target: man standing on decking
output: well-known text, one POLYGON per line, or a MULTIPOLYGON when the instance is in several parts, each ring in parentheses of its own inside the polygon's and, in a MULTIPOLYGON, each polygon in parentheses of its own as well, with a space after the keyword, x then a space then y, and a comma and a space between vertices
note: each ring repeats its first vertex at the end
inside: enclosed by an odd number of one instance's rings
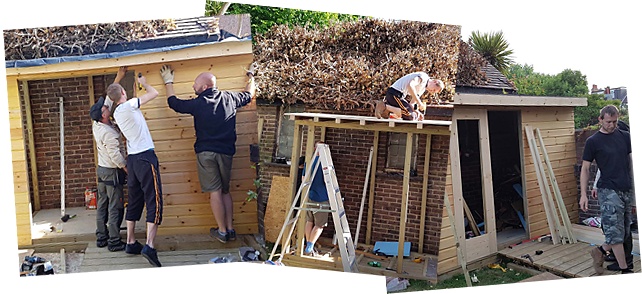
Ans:
POLYGON ((161 69, 160 73, 165 83, 169 107, 179 113, 191 114, 194 118, 194 125, 196 136, 194 147, 196 155, 198 174, 202 192, 210 194, 210 205, 219 228, 210 228, 210 234, 222 243, 236 239, 236 233, 233 226, 233 203, 230 191, 230 180, 233 157, 236 151, 236 109, 246 105, 255 97, 255 88, 252 68, 247 74, 248 80, 243 92, 239 93, 227 91, 219 91, 216 87, 216 78, 211 72, 204 72, 197 76, 192 87, 198 97, 187 100, 178 99, 175 95, 173 86, 174 72, 169 65, 164 65, 161 69))
MULTIPOLYGON (((138 77, 139 84, 146 89, 146 93, 137 98, 127 99, 127 95, 123 87, 116 83, 110 85, 107 89, 107 94, 114 103, 113 117, 127 140, 127 150, 128 154, 127 161, 128 176, 127 181, 128 185, 129 201, 126 214, 127 228, 127 237, 126 254, 141 254, 153 265, 158 267, 162 266, 157 257, 157 252, 154 246, 154 241, 158 227, 161 223, 163 206, 162 193, 158 162, 154 149, 154 145, 145 118, 140 110, 141 106, 157 97, 159 92, 147 83, 145 77, 138 77), (136 221, 140 220, 144 205, 147 210, 146 220, 147 224, 147 239, 144 248, 135 238, 134 232, 136 221)), ((126 67, 121 69, 126 71, 126 67)))
POLYGON ((599 120, 601 124, 601 130, 587 139, 583 155, 583 161, 580 178, 581 186, 581 195, 579 203, 580 208, 586 212, 588 208, 587 188, 590 164, 595 159, 602 175, 597 185, 597 196, 599 201, 603 228, 605 236, 605 243, 591 250, 595 272, 601 275, 604 271, 603 264, 607 251, 612 249, 617 261, 617 266, 606 268, 610 270, 619 270, 623 273, 632 273, 626 260, 623 244, 625 237, 629 234, 631 221, 632 172, 631 142, 629 133, 620 130, 616 128, 619 114, 618 109, 612 105, 608 105, 601 110, 599 120))
MULTIPOLYGON (((120 229, 124 213, 124 202, 123 187, 127 170, 125 158, 125 150, 120 133, 110 120, 112 100, 101 97, 90 109, 90 116, 93 121, 92 132, 96 143, 98 162, 96 173, 98 181, 97 222, 97 247, 101 248, 107 246, 109 251, 115 252, 125 250, 126 244, 121 240, 120 229)), ((118 84, 126 72, 120 69, 114 82, 118 84)))
POLYGON ((400 117, 404 120, 423 120, 423 112, 427 106, 419 99, 427 89, 429 93, 440 93, 444 88, 444 83, 440 80, 433 80, 424 72, 415 72, 398 79, 387 91, 384 100, 375 102, 375 117, 388 119, 391 111, 395 116, 400 117), (413 108, 416 103, 418 106, 418 111, 413 108), (405 100, 410 94, 410 101, 405 100))

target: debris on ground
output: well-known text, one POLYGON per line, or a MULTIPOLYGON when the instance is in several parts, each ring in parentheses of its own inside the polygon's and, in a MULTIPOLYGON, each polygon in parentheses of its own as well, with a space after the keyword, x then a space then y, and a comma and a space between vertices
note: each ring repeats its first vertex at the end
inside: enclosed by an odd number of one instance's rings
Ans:
POLYGON ((387 291, 390 292, 398 291, 406 289, 410 284, 408 280, 406 279, 394 277, 386 277, 386 283, 387 291))

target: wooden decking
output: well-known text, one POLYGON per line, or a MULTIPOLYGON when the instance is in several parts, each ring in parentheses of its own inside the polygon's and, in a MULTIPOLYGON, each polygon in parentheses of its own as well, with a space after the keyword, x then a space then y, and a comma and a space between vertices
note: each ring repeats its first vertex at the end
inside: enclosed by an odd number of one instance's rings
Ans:
MULTIPOLYGON (((596 273, 592 265, 592 259, 589 251, 595 247, 588 243, 580 242, 573 244, 563 244, 553 245, 552 241, 548 239, 541 242, 534 241, 514 246, 512 249, 508 248, 498 252, 502 255, 532 266, 566 277, 586 277, 595 276, 596 273), (527 254, 529 254, 533 260, 533 264, 528 258, 521 257, 527 254), (536 255, 537 250, 543 251, 541 255, 536 255)), ((639 255, 634 255, 634 273, 641 273, 641 264, 639 255)), ((620 274, 618 272, 605 270, 604 275, 620 274)), ((609 264, 605 262, 604 267, 609 264)))

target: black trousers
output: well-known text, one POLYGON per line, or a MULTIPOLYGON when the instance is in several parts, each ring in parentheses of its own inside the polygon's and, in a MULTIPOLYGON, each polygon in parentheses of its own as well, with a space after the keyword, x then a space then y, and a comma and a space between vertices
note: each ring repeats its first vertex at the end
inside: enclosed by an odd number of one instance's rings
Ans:
POLYGON ((127 178, 129 200, 126 215, 126 221, 136 221, 140 220, 144 206, 148 207, 147 208, 146 222, 160 225, 162 221, 163 204, 161 183, 157 156, 151 149, 138 154, 128 155, 127 160, 128 177, 127 178))

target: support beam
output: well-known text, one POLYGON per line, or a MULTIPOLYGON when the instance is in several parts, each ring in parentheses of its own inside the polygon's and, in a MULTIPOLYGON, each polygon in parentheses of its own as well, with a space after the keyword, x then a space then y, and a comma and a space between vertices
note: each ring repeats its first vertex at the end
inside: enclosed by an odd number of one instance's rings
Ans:
MULTIPOLYGON (((297 191, 296 183, 297 183, 298 170, 298 166, 294 161, 299 158, 301 153, 302 130, 302 126, 295 121, 294 129, 294 133, 292 152, 290 171, 290 196, 288 199, 288 205, 285 207, 291 207, 293 201, 296 195, 297 191)), ((282 250, 282 254, 290 253, 288 247, 285 243, 287 239, 283 239, 282 250)), ((285 233, 290 230, 289 226, 285 229, 285 233)))
MULTIPOLYGON (((315 148, 315 144, 314 140, 315 134, 315 126, 308 126, 307 133, 306 152, 305 152, 307 167, 310 168, 312 167, 313 160, 312 156, 314 152, 315 148)), ((303 256, 304 246, 304 242, 306 218, 305 215, 307 214, 303 214, 297 221, 297 251, 299 256, 303 256)), ((299 163, 298 162, 299 158, 291 158, 291 164, 298 167, 299 163)), ((302 192, 303 196, 309 190, 309 186, 306 186, 302 192)), ((303 206, 303 202, 301 202, 301 206, 303 206)), ((298 177, 298 174, 294 177, 298 177)), ((301 198, 303 200, 302 195, 301 198)))
POLYGON ((370 191, 368 201, 368 208, 367 225, 365 245, 371 245, 371 231, 372 221, 374 206, 375 184, 377 161, 378 150, 379 140, 379 131, 374 131, 373 149, 372 168, 370 174, 370 191))
POLYGON ((24 102, 25 106, 26 117, 28 138, 27 137, 29 152, 30 164, 30 168, 34 200, 34 210, 39 211, 41 207, 39 193, 38 179, 37 172, 37 164, 35 146, 33 130, 33 122, 31 109, 30 104, 31 104, 30 99, 29 90, 27 81, 22 81, 23 97, 24 102))
POLYGON ((399 232, 399 240, 397 262, 397 273, 401 274, 403 271, 402 265, 403 263, 403 253, 404 249, 405 233, 407 217, 407 211, 408 199, 410 176, 410 165, 411 165, 413 134, 411 133, 407 133, 406 148, 404 169, 403 182, 402 197, 401 210, 399 232))
POLYGON ((432 135, 428 134, 426 140, 426 145, 424 167, 423 174, 422 193, 421 212, 420 223, 419 240, 419 244, 418 253, 423 253, 424 237, 425 226, 426 208, 427 197, 428 185, 429 167, 430 159, 431 141, 432 135))
MULTIPOLYGON (((88 93, 90 105, 91 107, 96 101, 95 99, 93 77, 92 75, 88 76, 88 89, 89 87, 88 93)), ((96 141, 92 138, 93 149, 94 151, 94 160, 96 168, 97 168, 98 164, 97 151, 96 141)), ((96 188, 98 185, 98 179, 96 176, 96 188)), ((93 121, 92 119, 92 123, 93 125, 93 121)))

